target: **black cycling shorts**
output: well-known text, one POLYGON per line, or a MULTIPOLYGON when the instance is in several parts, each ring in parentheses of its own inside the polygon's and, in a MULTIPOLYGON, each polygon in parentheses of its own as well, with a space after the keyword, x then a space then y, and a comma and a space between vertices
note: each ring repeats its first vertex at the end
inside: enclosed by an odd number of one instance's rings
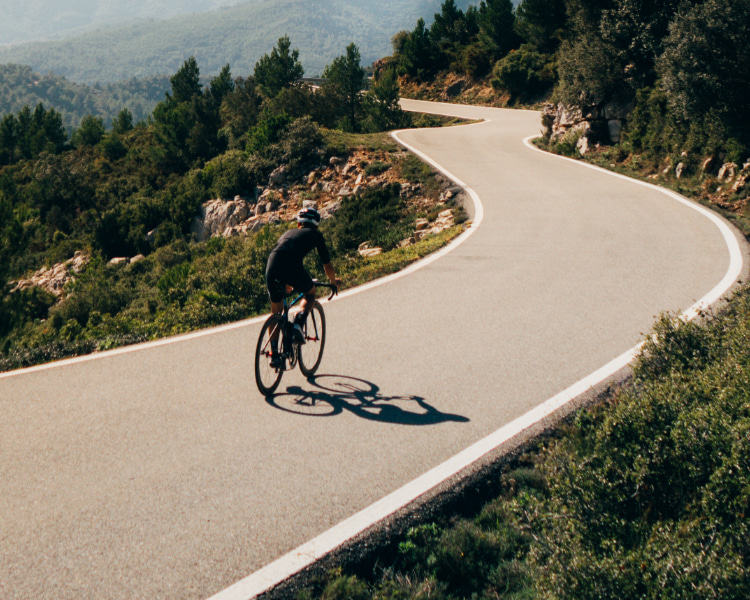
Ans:
POLYGON ((289 260, 285 254, 281 252, 272 252, 269 258, 266 270, 266 283, 271 302, 281 302, 286 292, 286 285, 291 285, 297 292, 306 293, 314 286, 312 279, 305 269, 301 261, 293 260, 289 260))

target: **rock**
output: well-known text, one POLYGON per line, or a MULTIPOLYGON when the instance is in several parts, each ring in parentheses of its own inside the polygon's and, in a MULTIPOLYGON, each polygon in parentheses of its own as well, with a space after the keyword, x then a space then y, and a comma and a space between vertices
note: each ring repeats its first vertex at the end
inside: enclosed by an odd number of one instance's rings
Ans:
POLYGON ((144 259, 146 257, 142 254, 138 254, 136 255, 130 259, 129 263, 132 264, 139 262, 144 259))
POLYGON ((701 173, 704 173, 711 170, 713 166, 714 160, 715 160, 713 156, 706 158, 702 164, 701 169, 701 173))
POLYGON ((576 147, 579 153, 583 156, 588 152, 589 148, 589 140, 588 136, 583 135, 577 140, 576 147))
POLYGON ((401 248, 409 247, 415 243, 415 239, 414 237, 410 237, 403 240, 398 243, 398 247, 401 248))
POLYGON ((720 182, 729 182, 733 180, 736 174, 738 167, 735 163, 725 163, 720 169, 717 177, 720 182))
POLYGON ((116 265, 127 264, 130 260, 126 257, 115 257, 110 260, 108 264, 112 265, 116 265))
POLYGON ((265 214, 267 205, 267 203, 263 203, 259 202, 256 207, 255 212, 255 217, 265 214))
POLYGON ((344 185, 339 191, 337 195, 340 197, 344 197, 348 196, 352 194, 352 190, 348 187, 344 185))
POLYGON ((329 161, 329 165, 336 166, 340 165, 345 161, 341 158, 336 156, 332 156, 329 161))
POLYGON ((72 274, 79 273, 91 259, 81 251, 77 251, 72 258, 48 268, 42 268, 35 272, 29 278, 18 281, 12 291, 16 291, 28 289, 34 287, 39 287, 51 293, 56 296, 61 296, 65 285, 76 278, 72 274))
POLYGON ((429 226, 429 222, 428 219, 424 218, 418 218, 416 222, 416 231, 420 231, 425 229, 429 226))
POLYGON ((620 141, 623 128, 623 123, 619 120, 608 120, 607 124, 609 136, 611 142, 616 144, 620 141))
POLYGON ((452 84, 447 88, 445 92, 447 97, 454 97, 460 94, 465 88, 467 84, 466 80, 461 79, 452 84))
POLYGON ((378 255, 382 253, 382 248, 378 247, 370 247, 371 242, 367 241, 360 244, 358 248, 358 252, 361 256, 365 257, 369 257, 378 255))
POLYGON ((277 186, 281 184, 286 180, 288 173, 288 168, 286 165, 282 165, 274 170, 271 174, 269 178, 269 186, 277 186))
POLYGON ((684 163, 680 162, 681 163, 678 163, 675 169, 675 174, 677 179, 680 179, 686 167, 684 163))
POLYGON ((237 226, 251 215, 251 205, 243 199, 230 201, 215 199, 204 204, 201 210, 201 215, 192 222, 191 230, 198 241, 204 241, 215 235, 222 233, 229 227, 237 226))

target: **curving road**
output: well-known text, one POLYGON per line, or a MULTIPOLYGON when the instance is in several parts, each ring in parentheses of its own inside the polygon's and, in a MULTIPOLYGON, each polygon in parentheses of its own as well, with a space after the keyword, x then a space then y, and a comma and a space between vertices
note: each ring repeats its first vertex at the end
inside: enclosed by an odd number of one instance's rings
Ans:
MULTIPOLYGON (((715 300, 738 276, 743 264, 735 238, 703 212, 657 190, 536 151, 522 140, 539 132, 538 113, 411 103, 406 108, 486 119, 484 124, 400 133, 400 140, 426 155, 472 189, 482 203, 474 218, 482 223, 447 253, 415 270, 325 305, 331 333, 320 377, 309 383, 295 373, 284 378, 279 395, 270 403, 257 395, 250 366, 259 320, 77 361, 0 377, 0 598, 10 599, 191 599, 248 597, 260 580, 256 577, 230 587, 264 566, 268 582, 293 563, 280 557, 386 497, 403 501, 415 490, 407 484, 429 473, 436 477, 449 459, 568 389, 618 357, 627 356, 661 311, 685 311, 701 299, 715 300)), ((320 544, 335 544, 348 534, 339 528, 320 544)), ((356 528, 378 511, 361 512, 356 528)))

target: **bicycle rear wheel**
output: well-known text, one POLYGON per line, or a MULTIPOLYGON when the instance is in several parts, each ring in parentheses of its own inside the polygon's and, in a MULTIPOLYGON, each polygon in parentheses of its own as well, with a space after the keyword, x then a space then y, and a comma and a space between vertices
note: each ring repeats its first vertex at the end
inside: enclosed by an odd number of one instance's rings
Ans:
POLYGON ((283 366, 278 369, 271 366, 272 353, 271 348, 271 339, 275 338, 278 342, 278 349, 284 349, 284 338, 284 318, 280 315, 272 315, 267 319, 262 328, 257 343, 255 355, 255 373, 256 383, 260 392, 266 396, 273 394, 280 382, 284 370, 283 366))
POLYGON ((304 328, 304 334, 306 342, 299 347, 299 364, 301 372, 307 377, 314 375, 320 365, 325 345, 326 331, 326 325, 325 316, 321 304, 316 301, 311 312, 307 317, 304 328))

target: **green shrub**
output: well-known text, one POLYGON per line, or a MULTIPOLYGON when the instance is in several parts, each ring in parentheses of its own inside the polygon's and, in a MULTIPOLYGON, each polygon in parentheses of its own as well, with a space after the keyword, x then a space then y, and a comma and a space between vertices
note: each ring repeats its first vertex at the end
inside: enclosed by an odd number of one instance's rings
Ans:
POLYGON ((493 70, 491 83, 494 88, 507 90, 514 99, 528 100, 552 88, 556 81, 556 69, 553 57, 536 51, 533 46, 525 44, 517 50, 513 50, 496 64, 493 70))

